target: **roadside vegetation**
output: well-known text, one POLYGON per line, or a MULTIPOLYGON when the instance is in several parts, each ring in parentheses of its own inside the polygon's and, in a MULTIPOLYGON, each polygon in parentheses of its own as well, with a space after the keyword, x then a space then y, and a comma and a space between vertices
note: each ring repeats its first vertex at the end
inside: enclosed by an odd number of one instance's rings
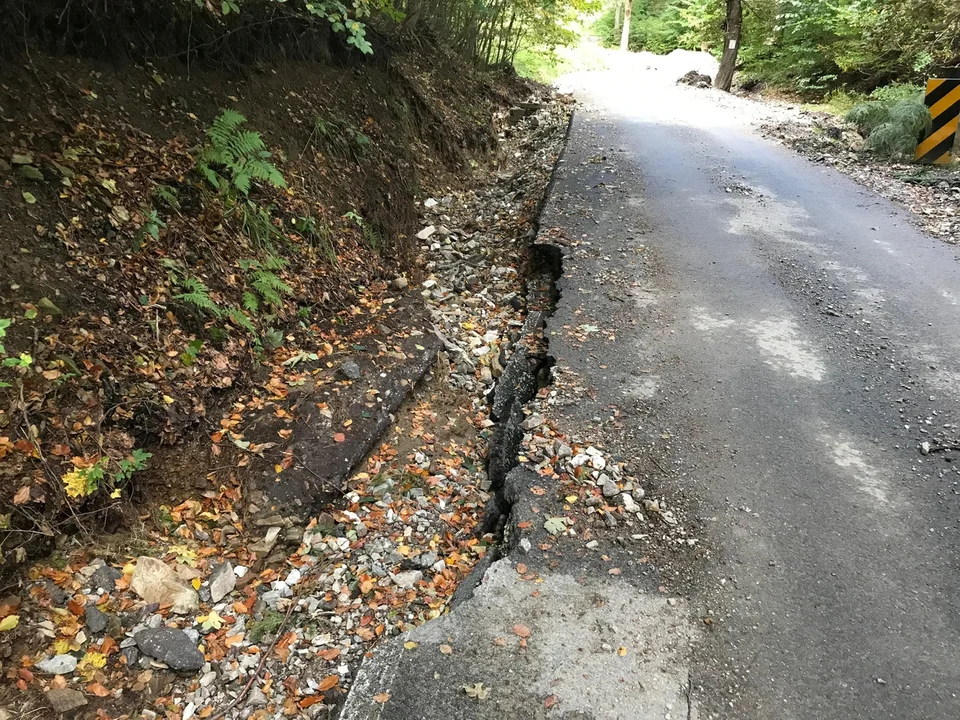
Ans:
POLYGON ((496 145, 494 116, 530 92, 509 69, 521 48, 537 47, 534 57, 577 39, 569 21, 595 7, 587 0, 557 5, 547 0, 352 0, 133 0, 123 3, 71 0, 36 3, 0 0, 0 57, 5 67, 0 96, 5 131, 0 146, 0 206, 0 278, 0 576, 70 533, 90 537, 135 515, 144 484, 169 478, 163 463, 177 445, 210 443, 223 409, 257 395, 257 384, 291 357, 318 356, 319 324, 363 302, 364 294, 386 278, 418 272, 415 199, 426 182, 471 171, 496 145))

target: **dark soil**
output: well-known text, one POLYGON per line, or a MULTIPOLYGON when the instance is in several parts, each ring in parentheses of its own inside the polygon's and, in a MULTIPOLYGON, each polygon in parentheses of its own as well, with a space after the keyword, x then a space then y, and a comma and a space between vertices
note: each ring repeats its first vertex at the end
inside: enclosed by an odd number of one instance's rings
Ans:
POLYGON ((0 515, 10 513, 10 530, 4 530, 2 576, 52 543, 57 533, 112 531, 149 511, 149 503, 174 487, 203 489, 234 456, 212 454, 210 439, 237 402, 244 404, 284 361, 301 351, 313 352, 326 328, 343 326, 368 295, 382 296, 388 280, 403 272, 416 282, 420 271, 411 240, 417 219, 415 199, 429 189, 470 181, 469 159, 483 160, 496 145, 495 132, 507 106, 530 91, 513 77, 477 72, 443 49, 414 44, 410 50, 391 46, 368 62, 330 52, 326 60, 295 53, 261 58, 239 69, 222 56, 106 57, 81 43, 54 55, 46 39, 31 48, 4 64, 0 96, 0 316, 14 320, 3 342, 9 357, 29 352, 33 363, 26 371, 1 370, 10 387, 0 392, 0 515), (254 206, 268 212, 274 237, 258 241, 240 220, 235 208, 218 196, 192 168, 205 131, 224 107, 245 115, 247 128, 260 132, 288 186, 285 190, 260 185, 249 194, 254 206), (179 300, 184 276, 200 279, 220 308, 240 307, 249 281, 239 261, 274 257, 286 263, 276 275, 290 287, 281 306, 246 313, 257 328, 256 335, 179 300), (101 460, 113 468, 135 448, 153 452, 149 468, 114 501, 105 486, 85 498, 67 498, 61 476, 101 460), (144 231, 151 210, 164 222, 155 239, 144 231), (314 234, 297 231, 296 218, 309 218, 318 227, 314 234), (176 205, 159 199, 158 188, 176 191, 176 205))

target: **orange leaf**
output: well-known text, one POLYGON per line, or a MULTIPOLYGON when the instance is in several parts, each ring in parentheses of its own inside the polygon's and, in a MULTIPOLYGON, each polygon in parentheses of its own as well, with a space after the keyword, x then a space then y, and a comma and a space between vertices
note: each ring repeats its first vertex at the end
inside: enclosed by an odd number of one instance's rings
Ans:
POLYGON ((345 441, 346 437, 343 433, 338 432, 333 435, 333 440, 338 443, 341 443, 345 441))
POLYGON ((30 500, 30 485, 24 485, 17 491, 13 498, 13 505, 22 505, 30 500))
POLYGON ((376 702, 382 704, 386 703, 390 697, 390 693, 384 692, 374 695, 372 699, 376 702))
POLYGON ((338 674, 334 674, 326 676, 318 684, 317 690, 321 692, 329 690, 336 686, 339 682, 340 678, 338 674))
POLYGON ((527 566, 523 563, 518 563, 516 566, 516 570, 518 574, 522 575, 527 573, 527 566))
POLYGON ((112 693, 101 684, 97 682, 93 682, 85 688, 90 692, 98 697, 107 697, 112 693))
POLYGON ((79 617, 80 616, 84 615, 85 611, 84 606, 74 600, 70 600, 67 604, 67 606, 71 613, 79 617))
POLYGON ((301 709, 305 709, 324 700, 324 695, 311 695, 304 698, 300 700, 298 704, 301 709))
POLYGON ((513 631, 518 637, 523 638, 527 638, 531 637, 531 633, 530 629, 526 626, 519 624, 513 626, 513 631))
POLYGON ((341 652, 339 648, 332 648, 321 651, 317 654, 325 660, 330 661, 334 660, 339 656, 341 652))

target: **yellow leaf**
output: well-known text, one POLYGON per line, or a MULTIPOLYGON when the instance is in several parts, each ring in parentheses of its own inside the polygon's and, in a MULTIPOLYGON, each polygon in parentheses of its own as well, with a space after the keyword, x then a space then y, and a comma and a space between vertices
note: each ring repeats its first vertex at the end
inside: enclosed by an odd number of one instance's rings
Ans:
POLYGON ((192 580, 192 584, 195 590, 199 590, 201 585, 201 581, 200 578, 195 578, 192 580))
POLYGON ((622 657, 626 656, 628 652, 626 648, 621 646, 617 649, 617 654, 622 657))
POLYGON ((68 642, 63 639, 58 639, 53 645, 52 649, 54 655, 60 655, 67 654, 70 650, 70 646, 68 642))
POLYGON ((91 666, 95 668, 103 668, 106 664, 106 656, 97 652, 87 652, 82 659, 79 666, 91 666))
POLYGON ((173 398, 167 395, 163 395, 163 401, 167 404, 172 404, 176 401, 173 398))
POLYGON ((19 615, 9 615, 0 622, 0 631, 8 631, 13 629, 18 626, 19 620, 19 615))
POLYGON ((202 629, 206 631, 215 630, 219 630, 222 626, 224 622, 223 618, 214 610, 211 610, 209 615, 197 617, 197 621, 201 623, 202 629))
POLYGON ((113 499, 117 499, 121 497, 121 492, 120 488, 118 488, 111 492, 110 497, 113 499))
POLYGON ((574 503, 579 499, 578 496, 574 495, 570 495, 565 497, 565 500, 569 503, 574 503))
POLYGON ((68 496, 74 498, 87 495, 87 481, 85 476, 81 471, 75 470, 63 475, 61 479, 68 496))
POLYGON ((413 641, 408 641, 404 643, 404 648, 408 650, 410 650, 414 649, 418 647, 418 643, 413 641))

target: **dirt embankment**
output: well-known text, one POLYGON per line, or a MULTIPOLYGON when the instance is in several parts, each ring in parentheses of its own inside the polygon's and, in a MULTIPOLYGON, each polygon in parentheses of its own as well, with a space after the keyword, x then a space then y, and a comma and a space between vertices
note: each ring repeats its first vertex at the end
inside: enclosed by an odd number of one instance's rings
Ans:
MULTIPOLYGON (((240 418, 263 407, 265 397, 287 396, 280 379, 304 360, 329 373, 376 335, 393 308, 381 306, 390 280, 402 275, 416 282, 423 272, 416 258, 417 195, 469 179, 474 165, 491 160, 498 126, 511 103, 530 94, 515 78, 477 72, 443 49, 408 39, 406 46, 379 39, 372 58, 347 53, 330 37, 319 38, 313 53, 269 34, 255 47, 249 30, 200 43, 204 51, 176 52, 176 37, 130 51, 118 56, 107 41, 61 37, 28 25, 21 52, 5 63, 0 89, 0 315, 5 329, 0 397, 0 525, 3 575, 70 533, 111 531, 133 523, 172 487, 214 490, 240 485, 247 455, 263 454, 266 445, 244 437, 240 418), (244 162, 272 164, 276 177, 253 169, 244 188, 244 162), (237 167, 222 163, 224 143, 237 167), (206 152, 212 174, 197 166, 206 152)), ((130 25, 100 25, 100 33, 130 25)))

